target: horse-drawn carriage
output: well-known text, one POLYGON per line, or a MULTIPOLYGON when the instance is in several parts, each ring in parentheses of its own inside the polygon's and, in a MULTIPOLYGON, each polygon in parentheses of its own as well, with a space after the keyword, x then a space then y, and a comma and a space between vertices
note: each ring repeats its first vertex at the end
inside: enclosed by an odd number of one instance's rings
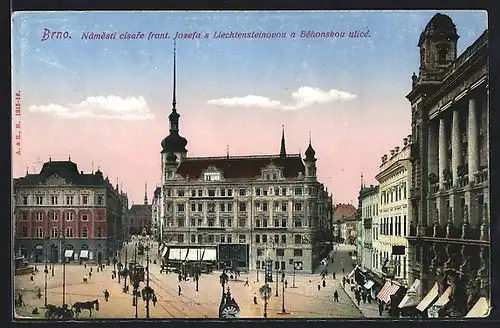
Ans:
POLYGON ((84 310, 89 310, 89 316, 92 317, 92 310, 99 311, 99 302, 96 298, 96 300, 85 302, 76 302, 70 308, 66 303, 62 306, 57 306, 52 304, 48 304, 46 308, 45 317, 47 319, 67 319, 78 318, 79 314, 84 310))

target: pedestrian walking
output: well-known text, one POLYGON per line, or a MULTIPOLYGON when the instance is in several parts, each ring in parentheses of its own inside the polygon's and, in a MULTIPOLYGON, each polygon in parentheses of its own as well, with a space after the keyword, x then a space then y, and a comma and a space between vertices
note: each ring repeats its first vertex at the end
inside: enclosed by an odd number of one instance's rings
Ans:
POLYGON ((333 279, 336 279, 336 275, 334 271, 333 274, 333 279))
POLYGON ((372 298, 371 294, 369 292, 367 295, 367 300, 369 304, 371 304, 372 298))
POLYGON ((181 296, 181 292, 182 290, 180 285, 178 285, 178 296, 181 296))
POLYGON ((105 302, 106 301, 107 303, 110 295, 107 289, 104 291, 105 302))
POLYGON ((253 298, 254 304, 258 304, 257 301, 257 296, 254 292, 254 294, 253 298))
POLYGON ((321 285, 319 282, 317 287, 318 289, 319 292, 321 289, 321 285))
POLYGON ((335 302, 339 302, 339 295, 337 291, 338 290, 335 290, 333 296, 334 296, 334 300, 335 302))
POLYGON ((345 287, 346 279, 344 276, 342 279, 343 286, 345 287))
POLYGON ((92 266, 90 269, 90 272, 94 271, 93 270, 92 266))
POLYGON ((157 298, 156 295, 153 295, 152 302, 153 302, 153 306, 155 306, 157 302, 157 298))
POLYGON ((41 290, 42 289, 38 288, 37 295, 38 299, 41 299, 42 295, 41 290))
POLYGON ((379 316, 382 316, 383 312, 383 304, 380 302, 378 306, 379 314, 379 316))
POLYGON ((326 288, 326 280, 323 280, 322 284, 324 288, 325 286, 326 288))
POLYGON ((366 304, 367 298, 367 296, 365 292, 363 292, 362 295, 362 299, 364 304, 366 304))
POLYGON ((359 294, 356 295, 357 305, 360 306, 361 298, 359 294))
POLYGON ((247 277, 244 285, 245 286, 249 286, 248 278, 247 277))
POLYGON ((288 283, 286 279, 284 283, 285 284, 285 288, 287 288, 288 283))
POLYGON ((180 272, 178 275, 178 281, 181 282, 182 280, 182 276, 180 272))
POLYGON ((342 269, 342 273, 345 273, 345 269, 343 267, 342 269))
POLYGON ((32 274, 30 278, 30 279, 33 283, 34 279, 34 275, 32 274))

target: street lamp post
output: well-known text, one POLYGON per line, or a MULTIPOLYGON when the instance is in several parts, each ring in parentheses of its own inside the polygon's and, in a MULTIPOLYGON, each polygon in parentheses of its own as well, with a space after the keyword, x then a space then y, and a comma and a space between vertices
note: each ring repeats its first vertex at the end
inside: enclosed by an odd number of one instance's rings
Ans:
POLYGON ((47 265, 45 265, 44 274, 45 274, 44 289, 44 304, 46 308, 47 306, 47 278, 49 270, 47 265))
POLYGON ((196 288, 197 293, 199 290, 199 260, 201 261, 199 254, 199 247, 197 250, 197 261, 195 267, 195 272, 196 288))
MULTIPOLYGON (((279 284, 279 271, 281 270, 277 269, 276 270, 276 290, 275 297, 279 297, 278 291, 279 287, 278 282, 279 284)), ((277 262, 279 266, 279 262, 277 260, 277 262)))
POLYGON ((147 263, 146 270, 147 275, 146 282, 147 294, 145 295, 146 297, 146 318, 149 318, 150 308, 149 304, 150 300, 150 296, 149 289, 150 291, 149 280, 149 246, 146 246, 146 259, 147 263))
POLYGON ((134 277, 133 282, 133 288, 134 286, 133 295, 133 304, 135 307, 135 317, 137 320, 138 316, 138 308, 137 291, 139 286, 139 282, 136 272, 137 274, 137 247, 135 247, 134 250, 134 263, 133 274, 132 276, 134 277))
POLYGON ((127 287, 128 265, 128 260, 127 247, 125 247, 125 266, 123 270, 124 276, 124 285, 123 292, 126 293, 127 293, 127 287))
MULTIPOLYGON (((258 267, 256 262, 256 281, 259 282, 259 265, 258 267)), ((258 263, 258 260, 257 261, 258 263)))
POLYGON ((286 313, 285 306, 285 273, 283 270, 282 275, 282 313, 284 314, 286 313))
POLYGON ((295 282, 296 270, 296 265, 294 259, 293 260, 293 283, 292 288, 296 288, 295 282))

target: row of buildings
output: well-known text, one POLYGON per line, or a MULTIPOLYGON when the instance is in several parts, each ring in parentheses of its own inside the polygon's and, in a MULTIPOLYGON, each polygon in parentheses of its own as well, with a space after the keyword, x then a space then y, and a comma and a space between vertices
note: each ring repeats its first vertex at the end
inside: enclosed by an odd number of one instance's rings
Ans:
POLYGON ((358 282, 374 292, 379 300, 390 304, 394 315, 440 317, 486 316, 489 312, 491 299, 489 199, 489 144, 488 59, 487 55, 488 35, 486 31, 457 58, 457 28, 448 16, 437 13, 427 25, 418 42, 420 53, 419 73, 412 76, 412 91, 406 96, 411 105, 412 119, 411 124, 412 134, 403 139, 403 144, 391 150, 390 155, 382 155, 380 171, 377 175, 378 186, 362 187, 359 194, 359 207, 357 215, 357 267, 353 274, 358 282))
POLYGON ((79 171, 75 162, 69 161, 49 161, 44 163, 39 173, 33 174, 26 173, 24 177, 14 179, 13 184, 14 252, 19 256, 23 256, 33 262, 61 262, 64 258, 68 261, 79 260, 103 261, 113 257, 127 236, 126 228, 128 205, 128 195, 119 189, 118 182, 115 187, 100 170, 90 173, 79 171))
POLYGON ((155 190, 152 208, 152 223, 154 234, 166 246, 163 251, 166 260, 186 261, 190 249, 213 249, 218 262, 242 270, 259 270, 272 260, 274 268, 289 272, 297 268, 311 272, 328 253, 331 234, 332 197, 318 179, 315 152, 310 139, 304 158, 299 154, 287 154, 283 129, 280 152, 274 155, 233 156, 228 153, 219 157, 188 157, 186 148, 187 140, 179 134, 179 114, 176 107, 176 61, 174 48, 173 105, 169 118, 170 133, 161 143, 161 186, 155 190))

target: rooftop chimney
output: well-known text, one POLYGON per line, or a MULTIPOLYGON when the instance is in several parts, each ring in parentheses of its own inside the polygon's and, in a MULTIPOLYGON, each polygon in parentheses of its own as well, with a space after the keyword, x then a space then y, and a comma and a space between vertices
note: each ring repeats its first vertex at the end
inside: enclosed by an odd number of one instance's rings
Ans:
POLYGON ((395 153, 398 153, 400 148, 401 147, 397 146, 395 148, 395 153))
POLYGON ((392 148, 390 151, 391 156, 394 156, 395 152, 394 148, 393 150, 392 148))
POLYGON ((405 147, 408 143, 408 138, 403 138, 403 144, 405 147))

